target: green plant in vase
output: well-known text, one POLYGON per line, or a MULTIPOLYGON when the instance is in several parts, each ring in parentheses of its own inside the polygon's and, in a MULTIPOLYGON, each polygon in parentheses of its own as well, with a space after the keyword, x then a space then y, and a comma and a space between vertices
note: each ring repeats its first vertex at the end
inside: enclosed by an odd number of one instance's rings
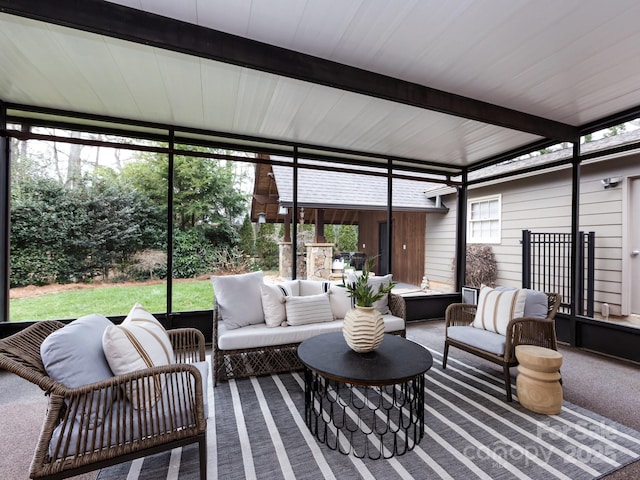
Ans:
POLYGON ((375 302, 381 299, 390 292, 397 283, 392 281, 385 285, 380 285, 377 291, 374 291, 374 287, 369 284, 370 273, 374 265, 376 257, 368 257, 363 267, 362 274, 356 277, 354 282, 346 282, 343 274, 342 283, 338 285, 347 289, 349 297, 352 298, 356 306, 365 307, 372 307, 375 302))

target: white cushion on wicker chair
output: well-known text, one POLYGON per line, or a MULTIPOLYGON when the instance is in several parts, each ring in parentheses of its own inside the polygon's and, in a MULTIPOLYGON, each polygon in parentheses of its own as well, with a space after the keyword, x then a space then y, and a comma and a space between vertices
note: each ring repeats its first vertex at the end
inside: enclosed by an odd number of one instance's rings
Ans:
MULTIPOLYGON (((65 425, 64 439, 69 441, 68 455, 74 455, 78 453, 85 453, 90 450, 89 446, 95 441, 97 449, 120 444, 135 441, 144 436, 157 435, 170 431, 178 426, 184 426, 194 415, 185 399, 195 394, 184 389, 189 382, 177 380, 170 392, 166 388, 162 393, 162 399, 156 403, 157 412, 151 408, 144 410, 132 409, 132 404, 127 398, 122 398, 113 402, 110 409, 111 415, 107 413, 105 427, 87 431, 82 425, 80 420, 76 419, 71 426, 65 425), (88 448, 77 451, 78 440, 88 448), (175 408, 176 405, 183 405, 182 410, 175 408), (145 420, 141 422, 136 421, 140 416, 145 420), (172 415, 170 405, 174 407, 172 415), (124 420, 125 428, 121 428, 124 420), (110 429, 112 437, 108 437, 110 429), (79 434, 84 437, 79 439, 79 434), (158 419, 154 422, 150 419, 158 419), (141 425, 144 429, 141 433, 141 425)), ((191 364, 198 369, 202 378, 203 399, 205 419, 209 416, 208 407, 208 387, 209 361, 201 361, 191 364)), ((53 457, 55 453, 55 448, 60 438, 62 423, 54 430, 49 446, 49 455, 53 457)))
POLYGON ((508 323, 513 319, 523 317, 527 292, 524 290, 499 290, 483 286, 480 291, 476 314, 474 319, 472 325, 477 328, 483 329, 505 335, 508 323))
POLYGON ((500 356, 504 355, 506 343, 506 338, 504 335, 471 326, 450 326, 447 330, 447 336, 451 339, 500 356))
MULTIPOLYGON (((113 325, 106 328, 104 332, 102 344, 105 356, 114 374, 118 375, 133 372, 147 368, 175 363, 175 358, 170 340, 163 326, 147 311, 139 304, 135 304, 121 325, 113 325)), ((150 399, 151 403, 161 395, 161 386, 150 399)), ((135 400, 137 396, 135 390, 131 393, 134 398, 134 406, 142 408, 147 406, 138 406, 135 400)))

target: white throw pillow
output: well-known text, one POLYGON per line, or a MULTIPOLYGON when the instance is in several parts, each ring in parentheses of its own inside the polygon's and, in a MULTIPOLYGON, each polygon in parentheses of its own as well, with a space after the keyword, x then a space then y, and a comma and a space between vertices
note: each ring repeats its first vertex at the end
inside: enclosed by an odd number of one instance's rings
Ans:
POLYGON ((316 295, 299 296, 286 297, 285 309, 286 307, 287 324, 291 326, 333 321, 333 316, 328 293, 323 293, 316 295))
POLYGON ((227 327, 233 329, 264 322, 264 316, 261 295, 261 286, 263 282, 263 271, 242 274, 223 276, 211 276, 216 303, 220 314, 227 327))
POLYGON ((510 290, 497 290, 483 285, 480 291, 476 314, 472 325, 477 328, 481 328, 490 331, 505 335, 508 323, 513 319, 523 317, 527 291, 518 289, 510 290))
MULTIPOLYGON (((368 283, 368 284, 372 286, 374 293, 378 292, 381 286, 385 286, 392 281, 392 274, 386 274, 388 275, 370 277, 368 283)), ((373 307, 377 310, 382 314, 389 314, 390 312, 388 305, 388 294, 386 294, 379 300, 373 303, 373 307)))
POLYGON ((298 296, 298 281, 290 281, 279 284, 261 284, 261 294, 264 319, 268 327, 274 327, 281 326, 286 320, 286 314, 285 301, 286 297, 294 296, 298 296))
POLYGON ((331 286, 330 282, 318 280, 299 280, 299 295, 302 296, 315 295, 323 293, 329 292, 331 286))
MULTIPOLYGON (((377 293, 381 286, 385 286, 392 281, 392 274, 388 274, 383 276, 370 276, 367 283, 371 286, 373 293, 377 293)), ((386 294, 379 300, 375 302, 371 305, 383 315, 391 313, 388 306, 388 294, 386 294)), ((355 283, 356 280, 359 274, 352 272, 350 272, 345 280, 348 283, 355 283)))
MULTIPOLYGON (((112 371, 117 375, 129 373, 156 366, 160 366, 175 363, 175 357, 171 343, 166 331, 153 315, 143 308, 140 304, 136 303, 121 325, 111 325, 105 329, 102 340, 102 344, 105 356, 112 371)), ((139 405, 137 389, 134 384, 130 397, 134 408, 141 409, 154 404, 157 399, 161 396, 164 385, 151 385, 149 390, 151 395, 146 405, 139 405)))
POLYGON ((334 319, 344 319, 347 312, 353 308, 353 302, 346 288, 338 286, 338 284, 331 284, 330 289, 330 303, 334 319))

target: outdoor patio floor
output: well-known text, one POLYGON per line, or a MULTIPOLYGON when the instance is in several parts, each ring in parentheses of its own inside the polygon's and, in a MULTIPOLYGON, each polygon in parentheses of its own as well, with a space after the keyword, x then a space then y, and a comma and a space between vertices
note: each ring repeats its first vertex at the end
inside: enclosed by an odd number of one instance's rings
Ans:
MULTIPOLYGON (((640 365, 568 347, 561 346, 560 350, 564 358, 562 367, 564 399, 640 431, 640 413, 637 407, 637 396, 640 391, 640 365)), ((0 450, 0 478, 13 479, 27 478, 30 463, 42 423, 47 402, 39 388, 5 371, 0 371, 0 450)), ((407 327, 407 337, 432 348, 442 350, 444 334, 444 322, 440 321, 412 322, 407 327)), ((636 462, 604 478, 611 480, 628 480, 640 478, 640 462, 636 462)), ((485 361, 453 348, 449 355, 471 363, 485 361)), ((96 479, 97 471, 75 478, 85 480, 96 479)))

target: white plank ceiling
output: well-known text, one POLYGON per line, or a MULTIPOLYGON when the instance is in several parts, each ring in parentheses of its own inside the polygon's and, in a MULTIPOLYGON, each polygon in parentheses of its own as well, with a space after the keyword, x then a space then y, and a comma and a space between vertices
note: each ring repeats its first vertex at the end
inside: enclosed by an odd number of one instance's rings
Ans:
MULTIPOLYGON (((635 0, 457 0, 453 2, 437 0, 121 0, 112 2, 229 33, 579 127, 640 104, 640 3, 635 0)), ((243 135, 436 162, 459 168, 540 139, 535 135, 254 70, 11 15, 0 12, 0 100, 18 104, 50 107, 243 135)))

